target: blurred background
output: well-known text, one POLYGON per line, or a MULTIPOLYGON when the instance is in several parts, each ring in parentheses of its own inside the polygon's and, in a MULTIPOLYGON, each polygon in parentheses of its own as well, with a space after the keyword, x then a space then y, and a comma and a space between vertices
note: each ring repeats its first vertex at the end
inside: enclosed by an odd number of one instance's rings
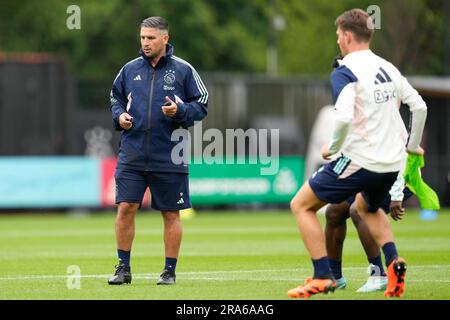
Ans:
MULTIPOLYGON (((275 176, 260 176, 261 165, 219 165, 193 164, 190 171, 192 200, 194 206, 220 207, 239 204, 250 204, 258 206, 286 205, 317 164, 312 155, 319 153, 312 145, 312 131, 320 133, 323 127, 315 126, 320 110, 331 103, 329 76, 333 59, 338 53, 334 21, 343 11, 357 7, 374 14, 380 13, 380 29, 375 32, 372 48, 374 52, 391 61, 405 74, 427 103, 429 109, 423 144, 426 151, 425 164, 422 173, 425 180, 439 195, 442 206, 450 206, 450 51, 450 0, 337 1, 319 0, 178 0, 14 1, 0 0, 0 211, 37 209, 110 208, 114 206, 114 167, 120 134, 113 130, 109 105, 109 93, 115 76, 124 64, 138 56, 139 45, 139 24, 146 17, 157 15, 167 18, 176 55, 188 61, 197 69, 209 91, 209 115, 202 123, 203 129, 216 128, 224 132, 228 128, 280 129, 280 170, 275 176)), ((401 107, 406 124, 409 120, 408 107, 401 107)))

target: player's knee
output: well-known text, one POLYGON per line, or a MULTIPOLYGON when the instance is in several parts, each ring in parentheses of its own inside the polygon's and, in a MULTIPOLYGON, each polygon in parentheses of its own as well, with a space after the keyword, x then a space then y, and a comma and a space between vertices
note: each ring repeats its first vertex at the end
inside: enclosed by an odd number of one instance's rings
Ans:
POLYGON ((330 209, 331 206, 329 206, 326 210, 326 223, 330 225, 337 225, 341 223, 343 219, 340 216, 340 215, 339 211, 338 211, 333 208, 330 209))
POLYGON ((361 218, 358 213, 355 207, 353 206, 351 206, 350 211, 350 216, 355 226, 358 226, 361 220, 361 218))
POLYGON ((352 204, 351 207, 355 212, 362 212, 367 211, 367 206, 364 199, 362 197, 358 198, 358 196, 352 204))
POLYGON ((290 206, 291 212, 292 212, 294 213, 296 208, 295 199, 294 197, 290 202, 290 206))
POLYGON ((329 205, 326 210, 325 214, 326 216, 326 220, 327 224, 332 225, 339 225, 345 222, 349 216, 348 210, 348 206, 346 205, 337 204, 335 205, 329 205))
POLYGON ((291 200, 290 205, 291 212, 295 215, 298 214, 301 208, 301 204, 298 198, 299 197, 295 197, 291 200))
POLYGON ((165 223, 171 224, 176 223, 180 221, 180 216, 178 211, 163 211, 162 214, 163 218, 165 223))
POLYGON ((128 218, 134 216, 139 206, 138 204, 122 202, 122 203, 119 204, 118 211, 118 217, 121 218, 128 218))

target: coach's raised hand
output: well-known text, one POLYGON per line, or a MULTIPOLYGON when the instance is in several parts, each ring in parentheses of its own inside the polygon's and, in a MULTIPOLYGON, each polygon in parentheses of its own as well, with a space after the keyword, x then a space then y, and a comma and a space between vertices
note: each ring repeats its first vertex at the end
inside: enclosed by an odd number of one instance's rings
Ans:
POLYGON ((177 109, 177 104, 173 101, 167 96, 164 98, 166 99, 166 103, 162 107, 162 111, 164 114, 165 115, 169 117, 173 117, 176 113, 178 108, 177 109))
POLYGON ((133 118, 127 113, 125 112, 121 114, 119 118, 119 123, 121 127, 125 130, 129 130, 132 126, 132 122, 133 118))

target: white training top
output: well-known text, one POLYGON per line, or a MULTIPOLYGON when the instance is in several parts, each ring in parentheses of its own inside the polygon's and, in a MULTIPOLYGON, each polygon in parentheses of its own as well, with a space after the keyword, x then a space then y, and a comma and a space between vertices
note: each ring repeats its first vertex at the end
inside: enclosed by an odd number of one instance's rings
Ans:
POLYGON ((426 104, 418 93, 392 64, 376 55, 370 50, 363 50, 353 52, 345 56, 340 65, 331 75, 332 86, 335 103, 335 127, 332 140, 329 145, 329 150, 332 155, 340 151, 358 165, 373 172, 394 172, 402 169, 402 162, 405 156, 406 149, 414 151, 418 148, 421 141, 426 118, 427 110, 426 104), (400 115, 399 109, 402 102, 408 105, 412 114, 411 131, 409 142, 406 128, 400 115))

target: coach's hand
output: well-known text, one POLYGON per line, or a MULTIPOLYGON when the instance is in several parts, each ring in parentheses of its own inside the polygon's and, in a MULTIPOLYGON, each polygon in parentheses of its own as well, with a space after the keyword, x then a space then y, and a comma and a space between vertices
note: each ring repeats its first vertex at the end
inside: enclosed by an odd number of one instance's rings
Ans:
POLYGON ((125 130, 129 130, 132 126, 132 122, 133 118, 127 113, 125 112, 121 114, 119 118, 119 123, 121 127, 125 130))
POLYGON ((173 117, 176 114, 177 110, 177 104, 173 101, 167 96, 165 98, 166 100, 166 102, 163 107, 162 105, 162 110, 163 114, 169 117, 173 117))
POLYGON ((322 146, 321 151, 322 158, 325 160, 330 160, 332 155, 331 155, 329 151, 328 146, 327 144, 326 144, 322 146))
POLYGON ((402 201, 391 201, 390 206, 390 214, 394 221, 402 220, 402 216, 405 214, 405 210, 402 206, 402 201))

